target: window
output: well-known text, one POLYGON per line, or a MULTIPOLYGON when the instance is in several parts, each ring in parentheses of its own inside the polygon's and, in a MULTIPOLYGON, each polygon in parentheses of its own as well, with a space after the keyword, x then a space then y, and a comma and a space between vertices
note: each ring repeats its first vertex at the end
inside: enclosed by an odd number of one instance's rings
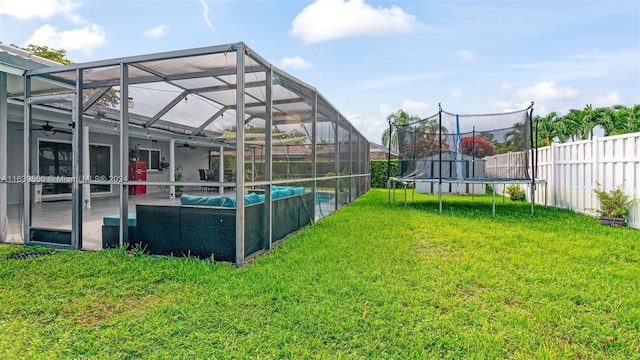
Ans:
MULTIPOLYGON (((92 178, 99 176, 104 176, 108 179, 111 174, 111 147, 103 145, 96 145, 92 144, 89 149, 90 161, 90 174, 92 178)), ((111 192, 111 186, 104 184, 91 184, 90 188, 92 193, 97 192, 111 192)))
POLYGON ((139 149, 139 161, 143 161, 147 163, 147 168, 153 170, 160 170, 160 149, 139 149))
MULTIPOLYGON (((72 176, 72 147, 71 143, 50 141, 39 141, 39 175, 46 176, 63 176, 68 177, 72 176)), ((90 166, 90 175, 93 179, 97 176, 104 176, 108 178, 111 174, 111 146, 91 144, 89 148, 90 166)), ((71 193, 71 184, 67 183, 45 183, 43 186, 43 195, 54 195, 71 193)), ((90 189, 92 193, 112 191, 110 185, 102 184, 91 184, 90 189)))

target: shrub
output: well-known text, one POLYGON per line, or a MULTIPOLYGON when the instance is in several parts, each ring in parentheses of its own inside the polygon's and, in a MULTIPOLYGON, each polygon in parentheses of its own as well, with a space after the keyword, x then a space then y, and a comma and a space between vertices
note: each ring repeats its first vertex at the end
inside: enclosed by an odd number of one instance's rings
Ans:
POLYGON ((601 217, 618 218, 627 219, 629 212, 629 207, 631 203, 630 196, 625 193, 620 186, 619 186, 612 190, 606 191, 602 189, 600 183, 597 183, 597 188, 593 189, 600 204, 600 208, 595 210, 600 214, 601 217))
POLYGON ((393 177, 398 176, 399 163, 397 159, 393 159, 389 164, 388 160, 371 160, 370 164, 371 184, 371 188, 386 188, 387 184, 387 169, 390 163, 390 176, 393 177))
POLYGON ((506 187, 506 191, 512 201, 523 201, 526 199, 526 195, 524 190, 520 187, 520 185, 513 184, 506 187))

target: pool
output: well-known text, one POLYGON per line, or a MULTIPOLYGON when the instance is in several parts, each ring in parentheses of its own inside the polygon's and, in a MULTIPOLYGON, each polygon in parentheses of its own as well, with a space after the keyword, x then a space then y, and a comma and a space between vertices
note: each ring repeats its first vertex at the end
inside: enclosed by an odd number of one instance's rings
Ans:
POLYGON ((323 203, 328 202, 334 199, 334 194, 329 192, 317 192, 316 195, 316 199, 315 204, 318 205, 323 203))

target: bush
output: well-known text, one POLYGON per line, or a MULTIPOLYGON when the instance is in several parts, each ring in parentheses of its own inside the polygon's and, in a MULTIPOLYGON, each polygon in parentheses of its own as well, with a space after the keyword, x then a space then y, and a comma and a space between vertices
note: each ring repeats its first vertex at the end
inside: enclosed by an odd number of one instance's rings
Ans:
POLYGON ((521 185, 511 184, 513 185, 508 185, 506 188, 506 193, 511 197, 509 198, 513 201, 522 201, 526 200, 526 196, 525 191, 519 186, 521 185))
POLYGON ((597 188, 593 189, 600 204, 600 208, 595 210, 600 214, 601 217, 618 218, 627 219, 629 212, 629 207, 631 203, 630 196, 625 193, 620 186, 608 192, 602 189, 600 183, 597 183, 597 188))
POLYGON ((371 182, 371 188, 386 188, 387 184, 387 170, 390 163, 390 176, 393 177, 398 176, 399 167, 399 163, 397 159, 393 159, 389 164, 388 160, 371 160, 370 166, 371 182))

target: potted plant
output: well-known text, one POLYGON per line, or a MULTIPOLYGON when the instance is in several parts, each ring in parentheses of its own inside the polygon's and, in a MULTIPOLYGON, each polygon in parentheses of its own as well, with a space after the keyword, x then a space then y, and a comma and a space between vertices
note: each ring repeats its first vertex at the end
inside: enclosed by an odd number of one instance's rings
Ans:
MULTIPOLYGON (((181 165, 178 165, 174 170, 174 180, 175 182, 179 182, 184 181, 183 169, 181 165)), ((179 185, 175 185, 175 197, 178 198, 183 195, 183 186, 179 185)))
POLYGON ((159 165, 159 171, 162 171, 168 168, 169 168, 170 165, 167 161, 166 163, 165 157, 162 157, 162 158, 159 165))
POLYGON ((139 157, 139 144, 136 144, 134 147, 129 150, 129 159, 132 161, 138 161, 139 157))
POLYGON ((506 191, 512 201, 523 201, 526 199, 526 195, 524 190, 518 185, 517 184, 507 185, 505 192, 506 191))
POLYGON ((600 208, 595 210, 599 215, 600 222, 604 225, 617 226, 626 226, 629 212, 629 207, 632 202, 629 195, 625 194, 621 186, 619 186, 609 191, 602 190, 600 183, 597 183, 597 188, 593 189, 594 192, 600 204, 600 208))

